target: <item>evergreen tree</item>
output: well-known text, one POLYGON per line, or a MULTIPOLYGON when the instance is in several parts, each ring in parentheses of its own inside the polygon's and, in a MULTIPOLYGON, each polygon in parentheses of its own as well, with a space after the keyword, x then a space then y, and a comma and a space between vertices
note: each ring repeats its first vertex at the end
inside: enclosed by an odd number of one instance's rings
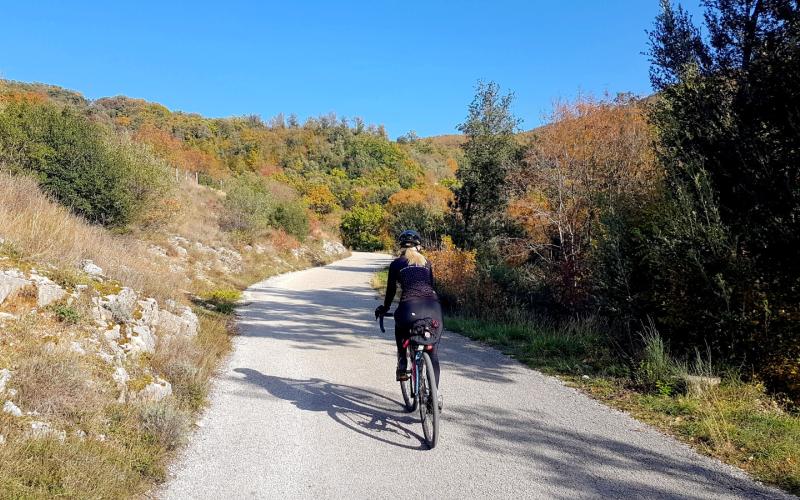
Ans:
POLYGON ((467 120, 457 127, 467 138, 463 146, 466 163, 457 170, 456 176, 460 184, 456 191, 456 209, 460 217, 464 241, 467 246, 472 246, 478 241, 488 239, 493 233, 505 203, 506 191, 504 184, 509 169, 520 161, 521 149, 514 135, 520 122, 512 113, 510 108, 513 100, 513 93, 502 95, 499 86, 493 82, 479 82, 476 89, 476 94, 469 108, 467 120))

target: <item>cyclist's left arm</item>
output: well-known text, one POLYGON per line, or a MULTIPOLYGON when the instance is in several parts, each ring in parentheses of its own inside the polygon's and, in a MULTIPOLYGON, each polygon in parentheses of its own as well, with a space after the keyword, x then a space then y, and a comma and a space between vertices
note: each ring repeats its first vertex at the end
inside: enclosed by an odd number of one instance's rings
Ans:
POLYGON ((395 260, 390 266, 387 283, 387 286, 384 303, 384 310, 389 311, 392 303, 396 294, 397 287, 398 271, 398 267, 395 260))

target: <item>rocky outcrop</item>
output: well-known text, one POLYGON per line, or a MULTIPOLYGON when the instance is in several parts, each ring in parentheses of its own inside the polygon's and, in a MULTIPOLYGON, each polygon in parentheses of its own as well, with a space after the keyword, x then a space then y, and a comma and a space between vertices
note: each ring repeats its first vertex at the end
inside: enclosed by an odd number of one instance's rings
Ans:
POLYGON ((34 275, 31 278, 36 285, 37 293, 37 307, 45 307, 61 299, 66 295, 66 291, 60 286, 44 276, 34 275))
POLYGON ((26 279, 24 274, 18 270, 12 269, 13 270, 0 271, 0 305, 11 295, 27 286, 32 284, 31 280, 26 279))
POLYGON ((107 296, 102 304, 104 308, 108 310, 111 314, 113 319, 121 323, 130 323, 133 319, 133 314, 137 304, 138 296, 131 288, 123 288, 118 294, 107 296))
POLYGON ((166 335, 170 335, 190 337, 196 336, 198 329, 198 317, 192 312, 190 308, 186 307, 181 311, 180 315, 175 314, 168 311, 160 311, 158 319, 158 331, 166 335))
POLYGON ((346 255, 348 252, 347 248, 342 244, 338 242, 328 241, 323 241, 322 249, 323 253, 329 257, 336 257, 346 255))
POLYGON ((0 271, 0 304, 2 304, 10 297, 21 290, 27 287, 34 287, 37 299, 36 303, 38 307, 45 307, 61 299, 66 295, 66 291, 60 286, 51 280, 34 272, 27 276, 18 269, 9 269, 11 270, 0 271))

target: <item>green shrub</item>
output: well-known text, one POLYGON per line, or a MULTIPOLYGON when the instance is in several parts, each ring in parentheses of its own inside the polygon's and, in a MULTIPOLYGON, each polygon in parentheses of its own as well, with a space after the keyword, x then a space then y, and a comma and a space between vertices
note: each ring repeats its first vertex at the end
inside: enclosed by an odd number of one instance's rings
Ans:
POLYGON ((233 314, 237 302, 241 299, 241 292, 233 289, 214 289, 201 295, 203 305, 223 314, 233 314))
POLYGON ((635 373, 635 380, 644 389, 664 395, 670 395, 676 391, 680 382, 680 376, 687 371, 676 363, 670 355, 666 344, 651 320, 649 325, 645 325, 641 334, 643 342, 643 348, 640 361, 635 373))
POLYGON ((309 229, 309 222, 306 208, 300 200, 294 200, 281 203, 276 207, 273 217, 275 226, 280 228, 302 241, 308 235, 309 229))
POLYGON ((58 320, 63 323, 70 324, 77 324, 82 318, 82 317, 79 311, 72 307, 64 304, 55 304, 52 309, 58 320))
POLYGON ((178 408, 169 398, 161 401, 143 404, 140 409, 141 428, 147 437, 151 438, 168 450, 173 450, 183 443, 189 430, 189 413, 178 408))
POLYGON ((163 164, 142 147, 124 138, 111 139, 110 132, 68 107, 22 100, 5 104, 0 110, 0 167, 16 173, 30 173, 36 177, 43 188, 62 203, 90 221, 113 227, 122 227, 142 216, 169 187, 168 176, 163 164))
POLYGON ((385 223, 386 214, 380 205, 374 204, 361 207, 355 207, 343 216, 340 228, 344 244, 356 250, 369 251, 379 250, 384 248, 385 223))
POLYGON ((251 237, 257 236, 271 227, 280 228, 301 240, 308 236, 309 224, 306 208, 290 186, 274 181, 268 181, 255 174, 243 174, 227 182, 225 186, 227 194, 224 204, 225 209, 221 221, 223 229, 238 232, 251 237))

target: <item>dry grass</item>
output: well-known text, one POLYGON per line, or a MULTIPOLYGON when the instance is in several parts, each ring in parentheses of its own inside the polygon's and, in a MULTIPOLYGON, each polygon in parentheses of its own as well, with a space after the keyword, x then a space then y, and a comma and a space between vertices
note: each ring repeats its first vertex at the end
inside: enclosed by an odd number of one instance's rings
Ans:
POLYGON ((77 354, 51 347, 31 356, 20 359, 14 373, 15 386, 18 390, 17 402, 28 411, 34 411, 46 418, 57 418, 80 423, 102 406, 102 400, 113 398, 106 387, 102 387, 92 375, 92 370, 77 354))
POLYGON ((42 193, 34 180, 0 173, 0 236, 11 242, 15 251, 30 260, 47 263, 60 267, 76 268, 82 259, 90 259, 102 268, 109 277, 158 298, 172 297, 179 288, 177 278, 149 255, 144 245, 132 237, 112 234, 103 228, 91 225, 77 217, 42 193))
MULTIPOLYGON (((308 259, 295 259, 287 252, 298 243, 281 231, 274 231, 262 242, 269 250, 262 254, 243 252, 243 272, 236 274, 215 269, 205 273, 211 281, 197 280, 189 286, 192 293, 208 292, 195 308, 201 323, 196 339, 176 338, 158 343, 155 353, 125 365, 130 376, 127 389, 140 388, 158 375, 172 383, 173 395, 157 403, 119 403, 112 367, 93 355, 79 355, 69 350, 71 340, 86 337, 91 326, 85 301, 58 304, 31 314, 36 299, 33 289, 20 291, 2 306, 22 317, 0 329, 0 368, 12 369, 11 387, 19 391, 13 400, 25 411, 36 411, 39 415, 14 418, 0 411, 0 432, 7 440, 0 448, 0 498, 33 498, 61 496, 71 498, 126 498, 139 496, 165 478, 165 467, 174 449, 186 440, 193 413, 205 404, 210 378, 231 346, 232 305, 236 295, 225 288, 239 289, 268 276, 309 265, 308 259), (28 437, 32 419, 46 421, 54 430, 66 432, 66 439, 28 437)), ((219 230, 217 218, 223 193, 188 182, 181 187, 177 202, 180 212, 157 229, 134 228, 124 236, 88 224, 41 193, 34 180, 0 174, 0 236, 10 244, 0 246, 0 267, 36 268, 67 288, 86 283, 105 295, 118 292, 121 285, 130 286, 160 300, 166 298, 187 299, 180 291, 187 278, 192 278, 194 261, 208 258, 190 251, 185 273, 171 273, 165 265, 182 260, 175 254, 171 259, 156 258, 147 251, 147 243, 155 243, 176 254, 168 239, 171 233, 212 246, 233 246, 229 235, 219 230), (110 279, 101 284, 91 280, 76 268, 82 259, 90 259, 103 268, 110 279)))

